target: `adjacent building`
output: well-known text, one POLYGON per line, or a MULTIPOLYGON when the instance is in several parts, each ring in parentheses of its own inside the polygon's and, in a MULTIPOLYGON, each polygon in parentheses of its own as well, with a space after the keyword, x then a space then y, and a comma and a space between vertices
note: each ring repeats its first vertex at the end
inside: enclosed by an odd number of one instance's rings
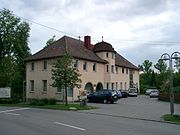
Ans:
POLYGON ((64 36, 52 44, 36 53, 30 57, 26 58, 26 95, 27 99, 38 98, 55 98, 58 100, 63 100, 64 90, 58 89, 51 86, 53 82, 51 76, 52 65, 50 64, 55 58, 63 56, 66 52, 70 53, 73 57, 73 67, 77 69, 81 75, 82 82, 80 87, 72 89, 68 89, 68 100, 77 100, 81 90, 85 90, 88 94, 89 93, 102 89, 127 90, 131 87, 137 87, 139 90, 139 69, 134 65, 114 50, 111 44, 103 41, 98 43, 94 45, 91 44, 91 36, 84 36, 84 42, 67 36, 64 36))

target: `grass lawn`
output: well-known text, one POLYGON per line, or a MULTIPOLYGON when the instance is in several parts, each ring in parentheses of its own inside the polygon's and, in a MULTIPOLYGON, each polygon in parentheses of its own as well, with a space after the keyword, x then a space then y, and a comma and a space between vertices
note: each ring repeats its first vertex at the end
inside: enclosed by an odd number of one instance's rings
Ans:
POLYGON ((68 104, 67 106, 64 104, 47 105, 38 106, 38 105, 21 104, 0 104, 0 106, 13 107, 26 107, 35 108, 48 109, 63 110, 85 110, 96 109, 96 107, 90 106, 80 106, 80 104, 68 104))
POLYGON ((167 114, 162 117, 165 121, 169 121, 180 125, 180 115, 173 115, 167 114))

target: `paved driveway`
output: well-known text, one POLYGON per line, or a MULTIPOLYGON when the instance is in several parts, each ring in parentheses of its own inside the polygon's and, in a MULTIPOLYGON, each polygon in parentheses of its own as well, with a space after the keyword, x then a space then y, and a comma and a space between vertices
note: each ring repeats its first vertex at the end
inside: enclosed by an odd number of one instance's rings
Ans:
MULTIPOLYGON (((88 113, 92 113, 117 116, 132 118, 135 119, 144 119, 151 120, 162 121, 161 116, 165 114, 169 114, 170 112, 169 102, 166 102, 158 101, 157 98, 151 98, 148 96, 141 96, 143 95, 136 97, 132 97, 124 98, 120 99, 117 103, 113 104, 108 104, 92 103, 88 103, 88 105, 90 105, 98 107, 100 109, 82 111, 80 112, 88 113)), ((180 104, 175 104, 175 114, 179 114, 180 116, 180 104)))

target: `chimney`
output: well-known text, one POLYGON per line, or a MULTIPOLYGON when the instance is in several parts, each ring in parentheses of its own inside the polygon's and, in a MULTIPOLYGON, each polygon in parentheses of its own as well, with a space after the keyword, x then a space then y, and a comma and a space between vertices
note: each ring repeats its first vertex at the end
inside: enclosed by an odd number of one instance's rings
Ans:
POLYGON ((87 49, 91 50, 91 37, 89 36, 84 36, 84 45, 87 49))

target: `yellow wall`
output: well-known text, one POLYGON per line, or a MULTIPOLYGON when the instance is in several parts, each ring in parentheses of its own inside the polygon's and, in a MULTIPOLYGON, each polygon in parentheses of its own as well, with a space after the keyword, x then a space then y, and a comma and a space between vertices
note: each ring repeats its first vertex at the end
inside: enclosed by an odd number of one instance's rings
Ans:
MULTIPOLYGON (((114 83, 114 89, 116 89, 116 82, 117 84, 117 89, 121 89, 120 85, 122 82, 122 89, 124 89, 125 91, 125 82, 126 84, 126 90, 128 90, 129 88, 129 68, 128 70, 128 74, 126 74, 126 68, 124 68, 124 75, 122 72, 122 67, 118 67, 118 73, 116 72, 115 63, 115 56, 114 54, 114 59, 112 59, 112 55, 109 51, 109 55, 108 59, 106 56, 106 52, 100 52, 102 53, 97 53, 98 56, 108 62, 107 64, 98 63, 96 62, 86 61, 87 63, 87 70, 83 70, 83 64, 86 60, 78 60, 78 69, 81 76, 82 83, 81 84, 81 88, 74 88, 73 94, 73 98, 71 97, 67 98, 70 100, 75 99, 73 100, 77 100, 79 95, 79 91, 85 89, 85 85, 89 82, 91 82, 94 88, 100 81, 103 85, 103 87, 105 90, 108 82, 109 84, 109 89, 113 88, 112 87, 111 84, 114 83), (96 63, 96 71, 93 71, 93 64, 96 63), (114 73, 111 72, 111 65, 114 65, 114 73), (108 64, 109 66, 109 71, 107 74, 106 65, 108 64)), ((49 86, 52 84, 51 73, 52 66, 50 64, 50 60, 48 60, 48 65, 47 70, 43 70, 43 64, 44 60, 40 61, 34 61, 34 71, 31 71, 31 63, 33 62, 27 62, 26 65, 26 95, 28 99, 31 98, 55 98, 59 100, 63 99, 62 95, 64 94, 62 93, 58 93, 56 88, 49 86), (47 80, 48 88, 47 86, 47 91, 45 94, 42 90, 42 80, 47 80), (34 84, 35 88, 34 87, 34 92, 30 92, 30 80, 34 80, 34 84)), ((133 81, 138 84, 138 89, 139 87, 139 71, 135 70, 133 77, 133 81)))

